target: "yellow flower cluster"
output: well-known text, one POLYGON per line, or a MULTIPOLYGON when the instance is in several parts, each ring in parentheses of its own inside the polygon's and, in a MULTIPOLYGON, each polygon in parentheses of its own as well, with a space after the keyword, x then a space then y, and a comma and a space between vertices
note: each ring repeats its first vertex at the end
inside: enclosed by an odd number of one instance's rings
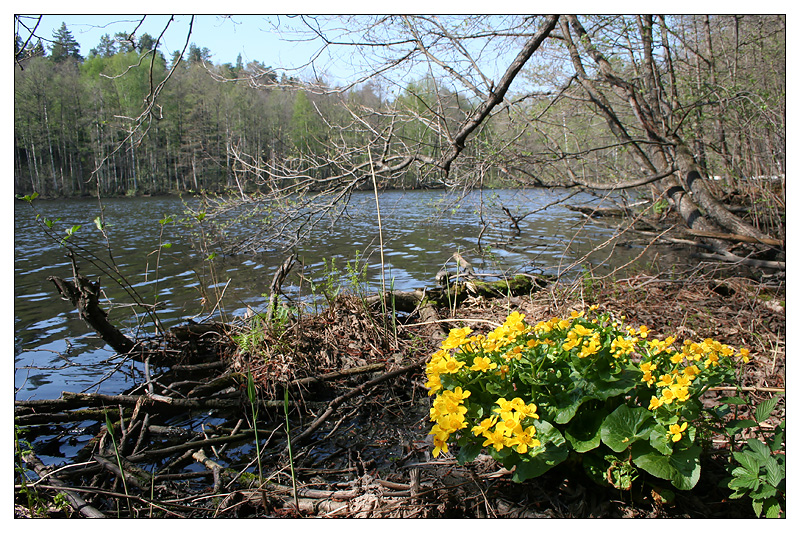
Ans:
MULTIPOLYGON (((657 370, 657 364, 654 360, 641 363, 639 367, 643 374, 641 380, 649 385, 655 384, 660 390, 658 394, 651 397, 649 409, 653 410, 664 405, 669 405, 675 402, 684 402, 691 397, 689 390, 691 383, 706 369, 718 366, 721 358, 734 356, 734 350, 729 346, 712 339, 705 339, 701 344, 686 339, 680 352, 671 347, 675 339, 669 336, 665 341, 652 340, 647 343, 653 357, 663 354, 674 367, 668 372, 660 375, 657 381, 654 374, 657 370)), ((749 361, 749 353, 748 349, 742 349, 739 355, 744 364, 749 361)), ((680 440, 680 435, 673 435, 673 440, 680 440)))
POLYGON ((453 391, 445 390, 435 398, 433 405, 430 410, 430 418, 435 424, 429 434, 433 434, 434 444, 433 456, 437 457, 442 452, 448 452, 447 440, 451 434, 467 426, 465 419, 467 408, 463 405, 465 399, 471 395, 470 390, 464 390, 460 387, 456 387, 453 391))
POLYGON ((426 386, 429 390, 428 394, 433 395, 442 389, 441 378, 442 374, 456 373, 467 363, 458 360, 451 355, 450 351, 473 343, 474 339, 468 339, 469 334, 473 331, 469 327, 452 329, 449 333, 448 337, 443 341, 441 349, 434 353, 427 365, 426 372, 428 379, 426 386))
POLYGON ((508 315, 503 325, 490 332, 486 335, 485 339, 480 336, 476 339, 476 343, 487 352, 499 351, 504 347, 514 343, 519 335, 526 333, 532 329, 524 321, 525 315, 515 311, 508 315))
POLYGON ((493 446, 498 452, 505 447, 512 447, 516 446, 515 450, 521 454, 526 454, 529 448, 540 446, 541 442, 534 437, 536 430, 534 426, 525 426, 521 423, 527 418, 538 419, 537 408, 535 404, 526 404, 521 398, 517 397, 509 401, 504 398, 499 398, 496 402, 497 406, 493 410, 494 414, 484 419, 471 429, 474 435, 484 437, 483 446, 493 446))
MULTIPOLYGON (((706 339, 699 343, 688 341, 679 346, 674 337, 652 338, 649 327, 624 325, 625 316, 615 319, 608 313, 597 314, 594 305, 587 313, 573 311, 568 319, 554 317, 529 327, 523 314, 513 311, 500 326, 485 334, 476 334, 468 327, 452 329, 426 366, 428 395, 435 395, 430 412, 435 457, 448 452, 448 443, 468 444, 467 454, 474 453, 477 443, 504 458, 510 453, 537 455, 535 448, 551 437, 549 432, 536 433, 544 422, 538 422, 537 404, 548 417, 556 408, 551 392, 569 386, 574 372, 579 372, 587 380, 608 380, 608 376, 622 376, 629 385, 623 393, 639 399, 643 389, 650 388, 649 410, 672 442, 692 440, 692 433, 686 434, 688 422, 679 422, 687 405, 696 405, 694 398, 704 387, 732 371, 733 357, 737 355, 732 348, 712 339, 706 339), (642 374, 639 386, 627 381, 631 371, 637 367, 642 374)), ((737 357, 744 363, 749 362, 749 352, 742 348, 737 357)))

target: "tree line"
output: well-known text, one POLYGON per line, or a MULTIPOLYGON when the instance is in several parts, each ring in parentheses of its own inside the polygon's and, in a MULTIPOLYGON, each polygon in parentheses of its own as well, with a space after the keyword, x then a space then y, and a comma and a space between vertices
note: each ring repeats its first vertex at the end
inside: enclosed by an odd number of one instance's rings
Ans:
POLYGON ((81 195, 87 194, 128 195, 194 191, 222 191, 237 187, 229 143, 266 161, 288 161, 324 147, 331 123, 337 123, 337 105, 344 99, 375 105, 379 99, 369 84, 340 96, 314 94, 298 79, 277 73, 257 60, 243 65, 240 54, 235 64, 211 64, 211 50, 191 44, 184 58, 178 50, 168 59, 159 51, 150 59, 155 41, 148 33, 133 41, 124 33, 103 36, 86 58, 81 57, 79 47, 65 24, 53 34, 47 53, 40 41, 24 45, 19 34, 15 40, 15 56, 25 59, 15 71, 14 88, 14 187, 16 195, 36 192, 44 196, 81 195), (152 89, 153 80, 162 80, 174 69, 144 128, 138 118, 152 89))

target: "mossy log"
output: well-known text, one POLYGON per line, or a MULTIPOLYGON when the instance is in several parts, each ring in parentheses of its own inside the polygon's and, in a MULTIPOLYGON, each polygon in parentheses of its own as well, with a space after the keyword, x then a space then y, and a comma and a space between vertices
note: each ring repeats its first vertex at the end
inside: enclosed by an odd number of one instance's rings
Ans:
MULTIPOLYGON (((484 281, 474 278, 456 283, 449 283, 444 287, 439 287, 427 289, 417 289, 413 291, 387 291, 386 295, 387 303, 391 304, 396 311, 411 313, 427 305, 432 305, 436 307, 448 307, 461 302, 468 296, 492 298, 527 295, 546 287, 550 281, 547 277, 540 277, 520 274, 515 276, 494 281, 484 281)), ((371 306, 381 303, 381 295, 374 295, 366 298, 366 303, 371 306)))

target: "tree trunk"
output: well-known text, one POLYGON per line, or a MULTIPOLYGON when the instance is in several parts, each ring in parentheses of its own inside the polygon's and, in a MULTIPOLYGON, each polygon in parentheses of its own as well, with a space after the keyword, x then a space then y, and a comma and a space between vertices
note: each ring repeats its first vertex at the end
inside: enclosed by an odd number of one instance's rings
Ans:
POLYGON ((732 213, 709 191, 703 178, 700 169, 685 144, 676 135, 674 138, 677 163, 687 190, 691 192, 692 196, 697 202, 713 220, 732 233, 749 236, 761 240, 771 238, 732 213))

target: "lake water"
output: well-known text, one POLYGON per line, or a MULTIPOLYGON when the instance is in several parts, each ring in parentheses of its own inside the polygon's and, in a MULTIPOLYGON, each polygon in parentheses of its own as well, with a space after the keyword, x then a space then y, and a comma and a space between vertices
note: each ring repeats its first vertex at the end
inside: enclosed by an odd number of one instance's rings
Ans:
MULTIPOLYGON (((388 191, 380 194, 387 284, 402 290, 434 285, 434 276, 454 252, 460 252, 478 271, 496 273, 503 271, 578 275, 583 263, 600 266, 600 273, 635 258, 643 250, 640 244, 609 247, 584 259, 585 254, 614 235, 614 229, 588 220, 554 201, 565 197, 570 205, 596 204, 599 200, 589 195, 570 191, 536 190, 475 191, 460 199, 441 191, 388 191), (517 215, 538 211, 519 222, 521 233, 516 236, 500 206, 517 215), (482 220, 486 227, 481 236, 482 220)), ((166 214, 182 218, 185 205, 176 197, 107 199, 103 202, 113 258, 120 272, 147 303, 159 302, 159 317, 165 327, 218 315, 214 294, 225 290, 221 308, 226 320, 244 313, 248 306, 262 310, 273 275, 287 255, 278 250, 212 260, 217 279, 210 275, 208 260, 193 248, 186 228, 176 223, 164 225, 162 241, 170 244, 158 258, 160 221, 166 214)), ((118 393, 133 384, 123 369, 93 388, 114 366, 106 360, 115 355, 79 317, 69 302, 61 300, 47 276, 71 277, 71 267, 64 248, 45 235, 37 224, 34 211, 24 202, 15 202, 14 297, 15 386, 18 399, 58 398, 62 391, 118 393)), ((333 258, 346 284, 346 265, 358 257, 367 264, 366 279, 369 289, 379 290, 381 276, 378 227, 373 193, 355 193, 346 215, 331 227, 321 228, 297 249, 305 277, 319 283, 326 278, 326 266, 333 258)), ((97 199, 35 200, 37 212, 51 219, 60 218, 55 227, 61 237, 65 228, 81 224, 76 236, 88 240, 87 250, 108 261, 109 255, 93 220, 100 212, 97 199)), ((95 280, 97 276, 113 308, 109 316, 129 334, 142 336, 153 332, 152 324, 140 326, 129 297, 111 278, 80 258, 81 273, 95 280)), ((297 300, 309 296, 308 284, 299 287, 296 275, 284 284, 285 293, 297 300)), ((644 255, 639 264, 651 259, 644 255)))

